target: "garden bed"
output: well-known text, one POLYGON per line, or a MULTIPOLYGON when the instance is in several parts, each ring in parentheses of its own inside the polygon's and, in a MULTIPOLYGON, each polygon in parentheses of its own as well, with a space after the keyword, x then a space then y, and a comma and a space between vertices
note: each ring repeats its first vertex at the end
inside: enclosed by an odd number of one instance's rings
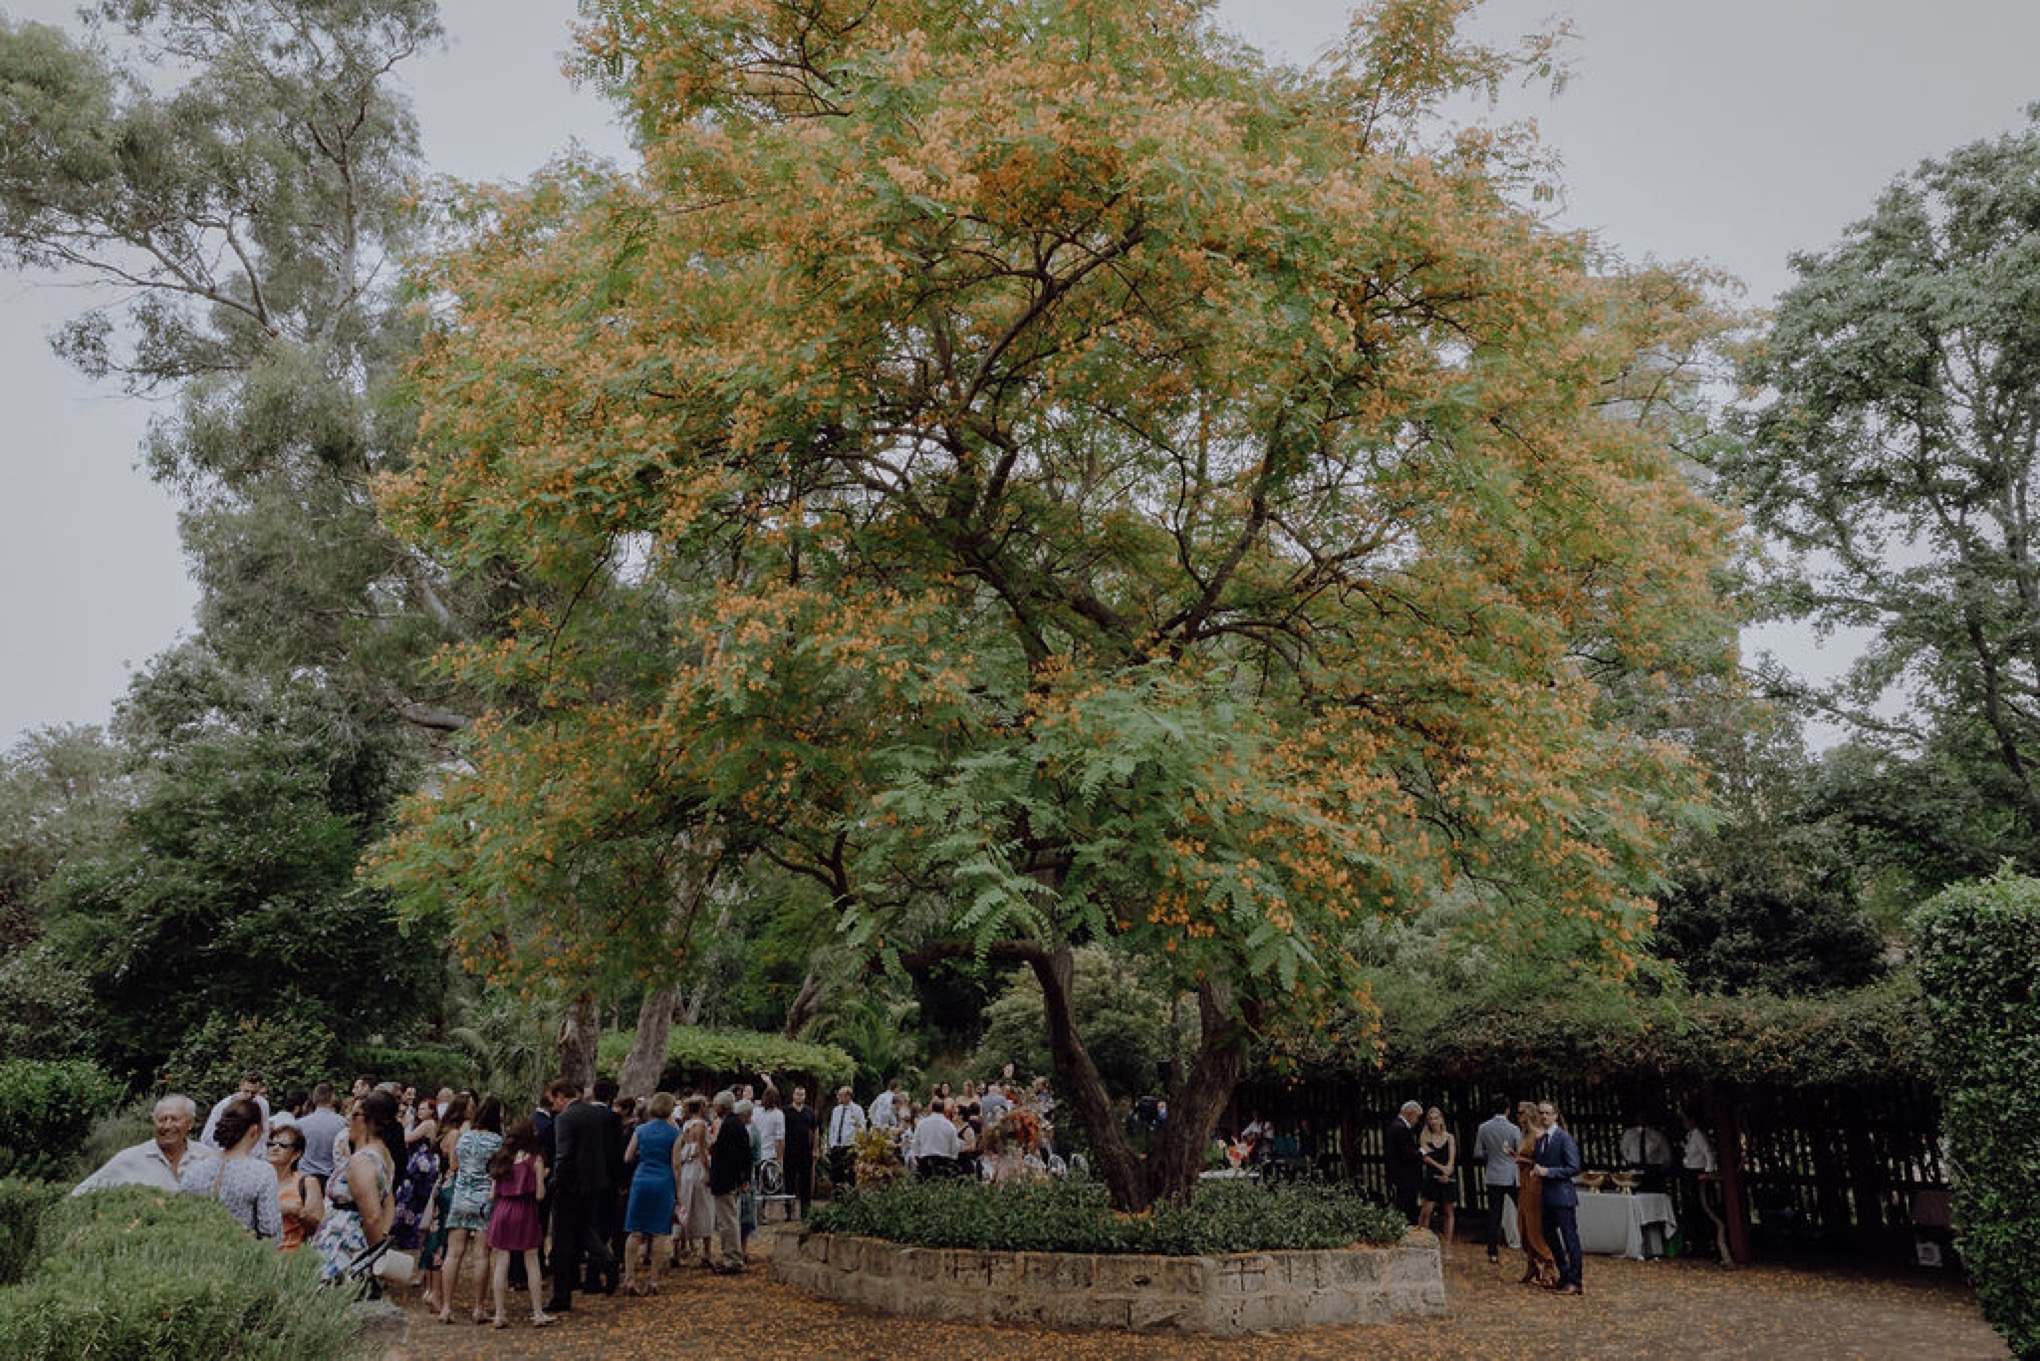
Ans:
POLYGON ((1228 1335, 1291 1327, 1382 1322, 1443 1311, 1444 1293, 1437 1241, 1428 1234, 1408 1236, 1398 1214, 1327 1186, 1236 1181, 1201 1185, 1189 1205, 1158 1203, 1139 1215, 1114 1212, 1104 1186, 1078 1178, 984 1186, 971 1181, 895 1178, 855 1188, 774 1237, 773 1278, 835 1300, 906 1315, 955 1321, 1228 1335))
POLYGON ((1189 1256, 1014 1251, 926 1247, 786 1227, 772 1230, 771 1277, 828 1299, 906 1316, 968 1322, 1174 1332, 1226 1336, 1305 1326, 1382 1323, 1405 1317, 1443 1314, 1445 1295, 1438 1244, 1431 1234, 1413 1233, 1398 1244, 1189 1256))

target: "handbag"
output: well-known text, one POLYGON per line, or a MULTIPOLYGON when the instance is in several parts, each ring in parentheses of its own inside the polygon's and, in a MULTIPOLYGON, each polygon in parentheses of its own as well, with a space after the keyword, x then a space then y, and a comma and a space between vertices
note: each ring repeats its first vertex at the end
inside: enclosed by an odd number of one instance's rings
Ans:
POLYGON ((414 1253, 396 1249, 390 1249, 380 1253, 371 1268, 373 1275, 380 1280, 391 1285, 406 1286, 412 1283, 417 1271, 417 1259, 414 1253))

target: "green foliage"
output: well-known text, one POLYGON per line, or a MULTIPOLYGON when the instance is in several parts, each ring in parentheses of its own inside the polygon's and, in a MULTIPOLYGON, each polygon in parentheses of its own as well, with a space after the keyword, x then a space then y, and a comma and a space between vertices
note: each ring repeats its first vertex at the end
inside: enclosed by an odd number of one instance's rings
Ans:
POLYGON ((35 1265, 20 1284, 0 1292, 0 1354, 12 1358, 135 1357, 188 1358, 192 1361, 292 1361, 305 1357, 361 1357, 375 1354, 359 1341, 344 1292, 317 1290, 317 1259, 312 1253, 283 1254, 246 1234, 223 1207, 208 1199, 128 1187, 59 1200, 43 1217, 35 1265))
POLYGON ((828 1042, 853 1057, 856 1066, 851 1079, 860 1092, 877 1091, 895 1076, 911 1081, 923 1075, 928 1053, 918 1005, 914 1000, 891 997, 883 986, 871 986, 845 1000, 819 1028, 828 1042))
POLYGON ((92 1026, 82 1037, 110 1067, 134 1077, 151 1076, 182 1051, 181 1065, 228 1062, 226 1042, 199 1053, 187 1045, 201 1027, 253 1016, 297 1038, 281 1045, 283 1056, 322 1070, 333 1046, 396 1029, 421 1011, 443 976, 440 949, 423 936, 407 940, 390 920, 384 898, 355 879, 354 864, 412 770, 403 748, 389 733, 363 725, 347 698, 307 677, 272 683, 234 671, 200 647, 188 646, 159 658, 135 681, 120 718, 121 745, 133 769, 146 774, 126 821, 96 854, 75 858, 45 886, 46 945, 91 986, 92 1026))
POLYGON ((1735 693, 1692 706, 1688 719, 1692 747, 1711 773, 1714 815, 1682 830, 1673 843, 1653 943, 1659 955, 1677 966, 1692 990, 1703 993, 1817 994, 1864 986, 1883 974, 1884 939, 1859 900, 1860 858, 1843 814, 1822 797, 1824 766, 1808 762, 1799 727, 1788 715, 1735 693))
POLYGON ((2036 996, 2036 961, 2040 961, 2040 881, 2004 870, 1990 880, 1949 889, 1921 907, 1911 919, 1951 1160, 1957 1242, 1985 1316, 2022 1358, 2040 1355, 2040 1242, 2033 1230, 2040 1221, 2040 1126, 2040 996, 2036 996))
POLYGON ((285 1016, 277 1018, 212 1016, 186 1035, 165 1066, 162 1083, 169 1089, 191 1095, 202 1107, 233 1091, 244 1071, 260 1071, 270 1092, 308 1091, 315 1082, 333 1079, 337 1071, 333 1036, 328 1028, 307 1016, 285 1016))
MULTIPOLYGON (((1898 178, 1831 249, 1793 257, 1798 281, 1780 296, 1768 337, 1750 353, 1741 380, 1756 396, 1744 412, 1739 439, 1716 444, 1716 465, 1759 529, 1790 550, 1768 587, 1774 616, 1875 633, 1842 682, 1810 696, 1826 713, 1857 721, 1863 742, 1887 750, 1898 778, 1887 790, 1926 837, 1887 843, 1903 865, 1942 885, 1963 872, 1962 858, 2009 856, 2032 868, 2040 817, 2040 679, 2031 663, 2040 614, 2030 559, 2040 496, 2040 273, 2032 225, 2040 219, 2040 124, 1961 147, 1898 178)), ((1776 676, 1787 693, 1807 688, 1776 676)))
POLYGON ((81 1039, 91 1033, 95 1012, 85 970, 48 942, 38 941, 0 960, 0 1052, 23 1057, 60 1058, 75 1054, 82 1048, 81 1039))
MULTIPOLYGON (((40 915, 34 900, 38 890, 68 857, 89 852, 114 830, 127 804, 131 786, 122 773, 119 752, 96 727, 48 728, 27 734, 0 758, 0 960, 12 965, 12 955, 38 933, 40 915)), ((8 994, 26 992, 19 981, 0 978, 0 1027, 16 1022, 8 994)), ((27 1051, 15 1038, 0 1031, 0 1052, 19 1054, 27 1051)), ((33 1042, 36 1018, 31 1016, 20 1040, 33 1042)), ((45 1020, 61 1030, 62 1022, 51 1016, 45 1020)))
MULTIPOLYGON (((787 1039, 779 1035, 673 1026, 668 1037, 666 1065, 659 1080, 662 1089, 676 1092, 709 1084, 754 1081, 759 1072, 771 1072, 784 1090, 788 1074, 807 1077, 817 1084, 834 1085, 849 1080, 857 1068, 853 1058, 838 1047, 787 1039)), ((633 1031, 604 1032, 598 1043, 598 1067, 605 1072, 617 1071, 631 1047, 633 1031)))
MULTIPOLYGON (((1179 1008, 1183 1034, 1171 1034, 1171 996, 1137 960, 1095 945, 1076 950, 1072 1004, 1078 1032, 1113 1096, 1137 1096, 1157 1092, 1157 1061, 1195 1051, 1195 1006, 1179 1008)), ((968 1075, 981 1080, 998 1075, 1009 1062, 1021 1082, 1053 1071, 1040 984, 1030 969, 1012 972, 1003 991, 986 1010, 987 1028, 970 1063, 968 1075)))
MULTIPOLYGON (((1423 1029, 1405 1029, 1391 1010, 1385 1065, 1389 1075, 1469 1077, 1506 1072, 1528 1079, 1643 1076, 1795 1083, 1925 1079, 1927 1073, 1920 987, 1903 975, 1877 987, 1819 997, 1732 996, 1627 998, 1586 994, 1576 998, 1553 996, 1529 1004, 1447 1008, 1423 1029)), ((1372 1051, 1359 1051, 1327 1066, 1350 1071, 1371 1066, 1372 1051)))
POLYGON ((0 1175, 31 1177, 61 1176, 71 1167, 76 1150, 96 1122, 123 1096, 124 1086, 90 1061, 11 1059, 0 1063, 0 1175))
MULTIPOLYGON (((479 1076, 476 1062, 470 1055, 457 1049, 444 1047, 396 1048, 380 1046, 358 1046, 347 1051, 337 1066, 337 1071, 351 1077, 359 1072, 369 1074, 378 1081, 389 1080, 417 1086, 421 1094, 447 1087, 457 1089, 475 1087, 479 1076)), ((490 1090, 524 1091, 522 1087, 490 1090)))
POLYGON ((1308 1184, 1269 1186, 1249 1182, 1201 1183, 1189 1208, 1161 1202, 1139 1217, 1112 1212, 1104 1186, 1080 1178, 987 1185, 968 1181, 901 1178, 871 1189, 860 1184, 812 1210, 810 1231, 872 1237, 925 1246, 1002 1251, 1192 1255, 1390 1244, 1401 1240, 1406 1225, 1393 1211, 1330 1188, 1308 1184))
POLYGON ((47 1210, 69 1194, 71 1187, 67 1182, 34 1180, 0 1176, 0 1287, 10 1286, 21 1280, 35 1259, 42 1217, 47 1210))

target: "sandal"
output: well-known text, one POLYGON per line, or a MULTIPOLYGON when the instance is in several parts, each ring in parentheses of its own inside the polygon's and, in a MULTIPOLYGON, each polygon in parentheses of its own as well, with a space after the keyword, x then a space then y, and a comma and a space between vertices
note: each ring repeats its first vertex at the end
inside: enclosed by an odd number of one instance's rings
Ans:
POLYGON ((548 1314, 537 1314, 532 1317, 532 1327, 537 1328, 551 1326, 557 1321, 556 1316, 548 1314))

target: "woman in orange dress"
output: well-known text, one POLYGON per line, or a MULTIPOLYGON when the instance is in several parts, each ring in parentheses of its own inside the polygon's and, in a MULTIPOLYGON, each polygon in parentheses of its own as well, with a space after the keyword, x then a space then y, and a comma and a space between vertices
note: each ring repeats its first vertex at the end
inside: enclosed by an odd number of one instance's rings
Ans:
POLYGON ((1520 1281, 1554 1289, 1559 1278, 1555 1259, 1544 1235, 1542 1219, 1542 1182, 1528 1170, 1535 1164, 1535 1145, 1544 1128, 1536 1103, 1524 1101, 1517 1108, 1517 1122, 1524 1134, 1515 1158, 1519 1171, 1517 1198, 1520 1242, 1526 1254, 1526 1270, 1520 1281))

